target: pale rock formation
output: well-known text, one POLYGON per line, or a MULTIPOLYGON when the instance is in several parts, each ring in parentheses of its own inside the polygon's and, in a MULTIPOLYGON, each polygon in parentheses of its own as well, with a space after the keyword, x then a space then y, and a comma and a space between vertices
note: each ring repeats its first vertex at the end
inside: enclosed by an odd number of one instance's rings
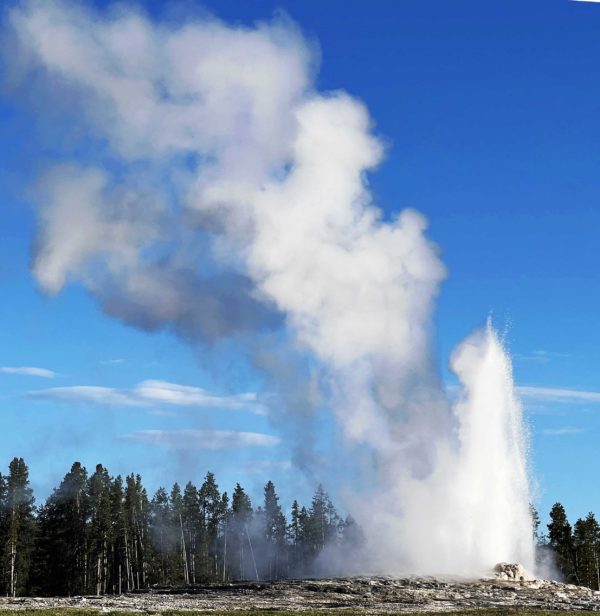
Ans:
POLYGON ((534 581, 535 577, 528 573, 522 565, 518 563, 506 563, 502 562, 497 564, 494 569, 496 579, 508 581, 534 581))

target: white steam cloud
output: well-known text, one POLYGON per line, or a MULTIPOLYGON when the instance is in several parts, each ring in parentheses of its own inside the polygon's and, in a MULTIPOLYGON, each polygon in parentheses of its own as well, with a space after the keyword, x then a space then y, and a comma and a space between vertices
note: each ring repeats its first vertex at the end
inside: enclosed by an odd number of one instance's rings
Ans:
MULTIPOLYGON (((47 292, 57 294, 69 279, 83 284, 111 315, 142 328, 170 327, 192 341, 210 342, 226 336, 250 344, 271 329, 286 327, 294 343, 316 365, 319 396, 332 409, 349 448, 369 452, 374 462, 368 496, 348 494, 348 506, 369 533, 362 567, 387 571, 482 574, 500 560, 534 563, 520 408, 513 389, 509 361, 491 325, 471 337, 455 351, 451 364, 463 387, 457 404, 450 404, 438 377, 431 339, 431 322, 435 299, 446 271, 433 244, 425 237, 426 218, 410 209, 387 221, 372 202, 365 174, 376 167, 384 154, 365 106, 344 92, 318 93, 312 83, 316 54, 292 24, 282 19, 244 29, 205 19, 166 27, 128 10, 105 16, 62 2, 24 2, 10 13, 12 53, 24 75, 52 94, 92 141, 98 155, 83 167, 73 163, 50 170, 40 182, 37 199, 40 226, 32 269, 47 292)), ((172 436, 144 432, 135 438, 144 442, 171 443, 172 436)))

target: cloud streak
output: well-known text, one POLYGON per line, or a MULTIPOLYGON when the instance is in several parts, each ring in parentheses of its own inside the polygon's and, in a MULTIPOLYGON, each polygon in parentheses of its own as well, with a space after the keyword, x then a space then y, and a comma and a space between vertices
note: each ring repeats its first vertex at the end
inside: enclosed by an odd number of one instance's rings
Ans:
POLYGON ((594 391, 563 388, 540 387, 530 386, 521 386, 517 388, 518 392, 524 399, 538 402, 559 403, 600 403, 600 392, 594 391))
POLYGON ((108 387, 92 386, 76 386, 47 388, 28 392, 30 397, 69 403, 89 403, 100 405, 134 407, 165 406, 205 408, 236 410, 247 410, 256 414, 266 414, 266 408, 259 400, 257 394, 253 392, 222 396, 213 394, 201 388, 177 384, 159 380, 144 380, 131 389, 117 389, 108 387))
POLYGON ((550 429, 546 429, 542 430, 542 434, 550 436, 559 436, 579 434, 585 431, 581 428, 566 426, 558 428, 550 429))
POLYGON ((24 367, 0 367, 0 373, 14 375, 31 376, 45 378, 49 379, 57 377, 59 375, 57 373, 51 370, 43 368, 23 366, 24 367))
POLYGON ((513 356, 515 360, 535 362, 536 363, 548 363, 555 359, 561 359, 568 358, 569 354, 559 353, 543 350, 535 350, 528 354, 517 354, 513 356))
POLYGON ((206 449, 210 450, 233 449, 244 447, 271 447, 280 443, 280 439, 272 435, 262 433, 235 431, 221 431, 189 429, 167 431, 163 430, 143 430, 121 436, 123 440, 154 446, 184 449, 206 449))

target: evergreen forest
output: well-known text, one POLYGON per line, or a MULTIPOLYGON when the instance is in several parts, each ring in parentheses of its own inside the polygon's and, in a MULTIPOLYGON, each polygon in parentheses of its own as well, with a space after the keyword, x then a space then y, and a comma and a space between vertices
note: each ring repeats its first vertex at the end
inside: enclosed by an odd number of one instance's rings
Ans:
MULTIPOLYGON (((552 507, 550 513, 550 522, 547 527, 548 532, 539 538, 538 552, 543 554, 546 549, 552 556, 551 565, 557 569, 560 576, 564 581, 579 585, 587 586, 595 590, 600 590, 600 525, 591 511, 585 518, 579 518, 572 526, 567 517, 566 511, 561 503, 557 502, 552 507)), ((539 519, 534 515, 536 526, 539 519)))
MULTIPOLYGON (((220 490, 213 473, 208 472, 201 485, 175 483, 169 491, 161 486, 150 499, 139 475, 112 477, 100 463, 91 474, 77 461, 42 505, 36 508, 27 465, 22 458, 13 458, 5 475, 0 473, 0 593, 12 596, 61 596, 115 594, 164 585, 178 585, 330 575, 349 570, 359 571, 360 563, 352 563, 364 538, 352 517, 341 518, 323 487, 318 485, 308 508, 294 500, 286 516, 272 481, 266 482, 262 503, 255 507, 239 482, 230 495, 220 490)), ((551 509, 547 533, 539 533, 540 518, 532 506, 533 525, 540 563, 550 574, 571 583, 600 589, 600 526, 592 512, 570 525, 564 507, 558 502, 551 509)))
POLYGON ((213 473, 208 472, 199 487, 189 481, 183 488, 176 482, 169 491, 161 486, 150 499, 139 475, 112 477, 100 463, 91 475, 79 462, 75 463, 43 505, 36 507, 27 466, 22 458, 13 458, 6 475, 0 475, 0 592, 5 595, 61 596, 115 594, 147 588, 154 585, 176 585, 328 575, 334 553, 342 561, 361 540, 361 534, 351 517, 342 520, 322 486, 318 486, 308 507, 292 502, 288 517, 284 512, 272 481, 264 486, 264 501, 256 508, 239 483, 230 495, 220 491, 213 473))

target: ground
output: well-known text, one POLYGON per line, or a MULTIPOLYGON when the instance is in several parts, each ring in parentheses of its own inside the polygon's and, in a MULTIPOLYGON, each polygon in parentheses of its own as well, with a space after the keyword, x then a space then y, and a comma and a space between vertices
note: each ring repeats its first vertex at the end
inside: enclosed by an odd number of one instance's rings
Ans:
POLYGON ((58 616, 66 613, 70 616, 87 616, 101 611, 122 614, 130 612, 160 613, 164 616, 176 616, 184 612, 188 616, 192 612, 199 614, 210 612, 211 616, 223 616, 242 611, 247 616, 276 611, 286 616, 300 613, 304 616, 342 610, 345 614, 439 613, 458 614, 475 609, 487 616, 518 613, 522 615, 551 613, 555 615, 563 611, 600 611, 600 593, 587 588, 540 580, 532 581, 465 580, 428 577, 397 578, 385 576, 312 580, 287 580, 268 582, 252 582, 188 587, 184 589, 156 588, 149 591, 112 596, 65 597, 59 598, 20 598, 0 597, 0 610, 36 611, 36 616, 58 616))

